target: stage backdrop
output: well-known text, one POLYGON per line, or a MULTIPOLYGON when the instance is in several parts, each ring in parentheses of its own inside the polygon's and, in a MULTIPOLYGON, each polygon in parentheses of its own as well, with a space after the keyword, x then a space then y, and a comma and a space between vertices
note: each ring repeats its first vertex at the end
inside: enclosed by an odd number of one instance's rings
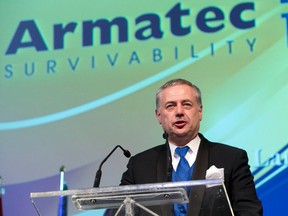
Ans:
MULTIPOLYGON (((263 202, 265 215, 283 215, 287 208, 288 170, 287 98, 288 90, 288 0, 282 0, 214 0, 151 1, 113 0, 98 1, 90 0, 73 1, 63 0, 0 0, 0 174, 3 179, 2 199, 5 216, 37 215, 29 198, 30 193, 59 190, 59 170, 62 165, 66 166, 65 180, 69 189, 90 188, 93 184, 95 173, 101 161, 119 143, 134 154, 164 142, 161 129, 155 117, 155 91, 166 81, 173 78, 187 79, 199 86, 203 93, 204 115, 200 131, 209 139, 245 149, 248 153, 259 197, 263 202)), ((118 149, 104 165, 101 186, 118 185, 128 159, 118 149)), ((57 215, 58 200, 51 205, 41 205, 42 215, 57 215)), ((78 212, 68 199, 68 215, 89 215, 93 212, 78 212)))

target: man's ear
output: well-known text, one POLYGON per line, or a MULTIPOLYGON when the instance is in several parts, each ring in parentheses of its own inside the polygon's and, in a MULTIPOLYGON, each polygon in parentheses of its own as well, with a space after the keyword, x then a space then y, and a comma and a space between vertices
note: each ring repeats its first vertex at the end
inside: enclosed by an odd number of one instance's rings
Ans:
POLYGON ((161 125, 161 120, 160 115, 161 115, 159 111, 156 109, 155 110, 155 114, 157 118, 159 124, 161 125))
POLYGON ((203 108, 202 104, 199 108, 199 110, 200 122, 202 120, 203 108))

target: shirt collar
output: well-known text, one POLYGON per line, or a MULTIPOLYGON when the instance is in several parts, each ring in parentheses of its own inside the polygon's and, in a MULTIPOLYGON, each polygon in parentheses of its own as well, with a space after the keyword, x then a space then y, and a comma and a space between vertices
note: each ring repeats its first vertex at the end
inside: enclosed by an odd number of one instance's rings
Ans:
MULTIPOLYGON (((200 144, 201 139, 200 138, 198 134, 195 138, 185 145, 189 147, 189 149, 188 153, 191 154, 197 155, 197 154, 200 144)), ((174 157, 175 153, 175 150, 178 146, 174 144, 170 143, 169 144, 169 145, 172 157, 174 157)))

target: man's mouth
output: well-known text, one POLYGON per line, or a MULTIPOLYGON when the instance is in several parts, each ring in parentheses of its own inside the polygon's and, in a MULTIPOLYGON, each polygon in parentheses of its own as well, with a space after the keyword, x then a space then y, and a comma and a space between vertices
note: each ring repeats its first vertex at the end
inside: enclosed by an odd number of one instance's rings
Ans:
POLYGON ((186 122, 182 120, 180 121, 176 121, 174 124, 176 127, 181 128, 185 126, 186 124, 186 122))

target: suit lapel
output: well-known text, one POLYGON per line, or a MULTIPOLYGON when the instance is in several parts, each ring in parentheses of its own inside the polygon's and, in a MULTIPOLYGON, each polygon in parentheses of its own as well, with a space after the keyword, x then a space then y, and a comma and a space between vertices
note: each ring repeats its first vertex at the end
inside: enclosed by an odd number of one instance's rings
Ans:
MULTIPOLYGON (((199 134, 201 141, 194 166, 194 172, 193 170, 192 180, 201 180, 205 179, 206 171, 208 169, 209 149, 209 141, 204 138, 203 135, 199 134)), ((191 188, 189 196, 189 201, 190 205, 188 205, 187 216, 194 216, 199 215, 200 210, 206 186, 197 186, 193 188, 191 188)))
MULTIPOLYGON (((161 183, 162 182, 169 182, 171 181, 172 169, 171 158, 170 154, 170 150, 167 143, 163 147, 159 152, 157 164, 157 182, 161 183)), ((160 207, 161 211, 161 215, 170 216, 174 216, 173 207, 173 205, 161 205, 160 207)))
POLYGON ((205 179, 206 172, 208 168, 209 152, 209 141, 207 140, 200 134, 199 137, 200 135, 201 140, 197 155, 196 160, 194 165, 194 169, 192 179, 193 180, 205 179))
POLYGON ((157 163, 157 182, 167 182, 167 176, 169 164, 169 160, 170 156, 168 154, 170 153, 167 145, 163 145, 163 148, 159 151, 157 163))

